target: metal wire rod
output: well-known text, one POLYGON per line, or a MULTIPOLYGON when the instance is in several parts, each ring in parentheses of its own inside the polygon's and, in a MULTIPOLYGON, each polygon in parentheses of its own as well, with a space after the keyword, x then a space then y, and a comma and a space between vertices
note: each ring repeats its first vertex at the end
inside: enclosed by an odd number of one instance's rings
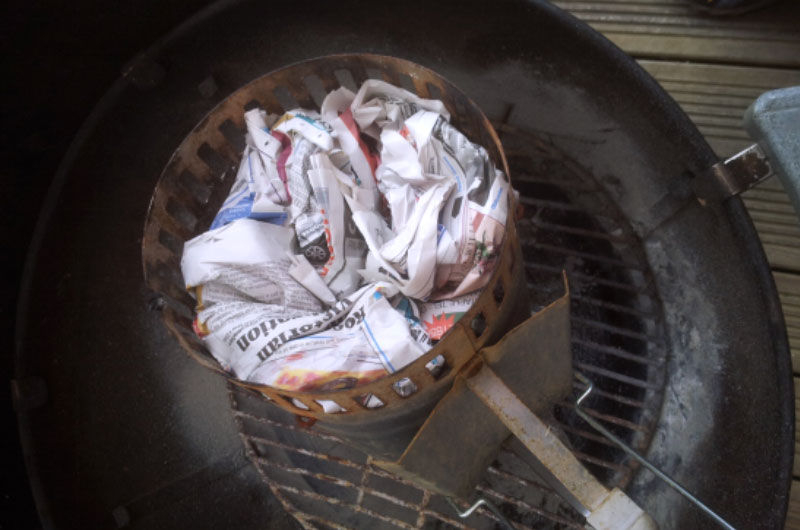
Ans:
POLYGON ((581 409, 581 404, 591 393, 594 389, 594 383, 581 373, 576 371, 574 374, 576 379, 588 387, 577 400, 575 404, 575 411, 583 420, 648 469, 712 518, 722 527, 728 530, 735 530, 735 528, 674 480, 659 469, 608 430, 596 420, 581 409))
POLYGON ((508 520, 493 503, 484 498, 480 498, 466 510, 462 512, 456 503, 451 498, 447 497, 446 500, 456 512, 460 518, 464 519, 468 517, 481 506, 484 505, 497 517, 501 525, 508 530, 515 530, 508 520))

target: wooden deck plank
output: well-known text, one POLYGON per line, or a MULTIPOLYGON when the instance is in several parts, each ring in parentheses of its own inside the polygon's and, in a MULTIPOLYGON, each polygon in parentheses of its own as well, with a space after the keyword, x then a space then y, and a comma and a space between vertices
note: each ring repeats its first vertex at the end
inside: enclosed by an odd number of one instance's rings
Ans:
MULTIPOLYGON (((795 408, 795 455, 798 454, 800 447, 800 429, 798 429, 798 424, 800 421, 800 414, 796 414, 800 408, 800 377, 796 376, 795 375, 794 380, 795 408)), ((795 480, 800 480, 800 463, 795 457, 792 475, 795 480)))
POLYGON ((794 480, 792 486, 790 496, 789 507, 786 522, 785 530, 795 530, 800 528, 800 481, 794 480))
POLYGON ((704 134, 714 150, 721 157, 728 157, 748 146, 751 142, 742 127, 742 116, 749 105, 762 93, 772 89, 800 85, 800 69, 789 69, 702 64, 667 61, 639 60, 640 64, 668 91, 704 134))
POLYGON ((690 60, 719 63, 741 63, 755 65, 790 67, 800 66, 800 35, 794 23, 800 18, 800 2, 785 2, 743 17, 717 17, 700 13, 681 0, 604 0, 591 1, 579 0, 555 0, 553 3, 571 12, 577 17, 589 24, 627 52, 637 57, 690 60))
MULTIPOLYGON (((792 363, 795 373, 800 373, 800 275, 786 273, 774 271, 773 274, 780 296, 786 322, 792 357, 792 363)), ((796 399, 800 399, 800 394, 798 384, 799 379, 795 378, 795 391, 796 399)), ((795 475, 800 476, 797 470, 798 462, 800 458, 795 458, 795 475)))
MULTIPOLYGON (((794 478, 790 492, 790 498, 784 530, 796 530, 800 529, 800 457, 800 429, 798 429, 798 422, 800 418, 800 377, 794 377, 795 407, 795 456, 793 470, 793 476, 794 478)), ((800 365, 795 365, 795 369, 800 368, 800 365)))
MULTIPOLYGON (((639 60, 640 64, 671 94, 704 135, 721 159, 733 155, 752 143, 742 126, 742 116, 747 108, 757 96, 768 90, 800 84, 800 69, 789 69, 682 63, 667 61, 639 60)), ((774 178, 755 189, 743 194, 743 198, 759 233, 769 261, 774 268, 800 272, 800 222, 790 201, 778 179, 774 178)))
POLYGON ((794 377, 795 407, 795 455, 793 473, 794 478, 790 492, 790 497, 785 526, 785 530, 795 530, 800 529, 800 458, 797 457, 800 455, 800 429, 798 429, 798 423, 800 416, 800 377, 794 377))
POLYGON ((789 508, 787 516, 786 527, 787 530, 794 530, 800 527, 800 482, 794 481, 792 485, 789 508))

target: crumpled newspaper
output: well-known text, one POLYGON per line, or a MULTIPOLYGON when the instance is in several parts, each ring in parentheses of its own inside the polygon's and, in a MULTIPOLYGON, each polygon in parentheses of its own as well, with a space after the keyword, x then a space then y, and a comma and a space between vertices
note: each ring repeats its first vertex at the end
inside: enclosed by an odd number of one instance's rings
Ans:
POLYGON ((418 303, 419 313, 419 318, 426 332, 432 340, 440 340, 455 323, 459 321, 464 314, 468 311, 480 295, 483 290, 480 290, 450 299, 445 299, 436 301, 422 302, 418 303))
MULTIPOLYGON (((245 112, 246 146, 234 184, 209 231, 185 243, 181 266, 187 288, 197 301, 195 330, 221 365, 240 379, 288 390, 331 390, 354 387, 398 371, 424 354, 468 310, 488 280, 503 241, 510 189, 506 176, 493 166, 485 149, 473 143, 449 123, 450 116, 441 101, 423 99, 382 81, 368 80, 356 94, 343 87, 328 94, 319 111, 296 108, 277 118, 257 109, 245 112)), ((417 391, 412 381, 404 379, 394 386, 401 396, 417 391)), ((439 357, 427 364, 432 373, 441 370, 444 359, 439 357)), ((341 410, 334 402, 320 403, 327 412, 341 410)), ((378 398, 365 396, 365 406, 380 406, 378 398)))

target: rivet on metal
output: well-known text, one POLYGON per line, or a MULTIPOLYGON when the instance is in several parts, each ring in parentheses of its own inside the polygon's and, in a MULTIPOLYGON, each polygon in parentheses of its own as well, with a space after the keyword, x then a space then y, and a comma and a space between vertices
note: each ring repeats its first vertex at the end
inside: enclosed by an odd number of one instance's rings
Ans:
POLYGON ((118 506, 112 510, 112 516, 116 524, 117 528, 123 528, 129 526, 131 521, 130 513, 126 507, 122 506, 118 506))
POLYGON ((164 79, 166 75, 166 69, 153 59, 144 53, 140 53, 132 60, 122 68, 121 73, 124 78, 132 83, 139 89, 146 90, 154 88, 160 84, 164 79))
POLYGON ((12 379, 11 383, 12 397, 15 409, 19 411, 36 409, 44 405, 47 401, 48 394, 46 382, 41 377, 35 376, 30 376, 19 379, 12 379))
POLYGON ((218 86, 213 76, 209 76, 202 81, 202 82, 198 84, 198 90, 203 98, 210 99, 216 94, 218 90, 218 86))

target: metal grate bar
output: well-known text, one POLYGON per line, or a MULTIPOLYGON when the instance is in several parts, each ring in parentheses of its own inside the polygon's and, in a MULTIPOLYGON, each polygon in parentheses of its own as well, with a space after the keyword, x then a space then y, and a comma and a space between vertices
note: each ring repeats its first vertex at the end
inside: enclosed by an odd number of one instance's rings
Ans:
POLYGON ((571 293, 571 300, 576 302, 589 304, 616 312, 624 313, 649 320, 655 318, 655 315, 650 310, 642 310, 637 308, 625 306, 600 299, 587 295, 576 293, 571 293))
MULTIPOLYGON (((502 525, 502 521, 490 510, 482 505, 473 512, 484 516, 492 520, 496 523, 500 523, 503 528, 506 525, 502 525)), ((516 522, 509 521, 514 528, 526 530, 535 530, 530 527, 516 522)), ((470 503, 455 501, 456 507, 457 505, 462 512, 469 508, 470 503)))
MULTIPOLYGON (((547 222, 535 217, 530 217, 527 221, 539 228, 554 232, 559 232, 591 238, 605 240, 617 244, 626 246, 634 244, 635 240, 630 237, 616 235, 597 230, 591 230, 584 228, 574 227, 552 222, 547 222)), ((530 241, 536 241, 532 238, 520 241, 524 244, 530 241)))
MULTIPOLYGON (((587 211, 584 207, 565 202, 560 202, 551 200, 527 197, 520 197, 520 203, 528 205, 554 209, 565 211, 569 211, 587 213, 587 211)), ((595 212, 590 210, 591 214, 597 217, 603 217, 604 213, 599 211, 595 212)))
MULTIPOLYGON (((429 491, 424 491, 422 503, 417 504, 407 502, 375 489, 363 486, 358 486, 348 481, 326 474, 311 472, 305 469, 285 465, 257 456, 256 463, 263 465, 280 469, 287 472, 315 478, 344 487, 358 488, 359 492, 373 495, 418 513, 417 518, 414 525, 383 515, 361 506, 360 502, 349 503, 340 499, 311 492, 304 491, 289 485, 278 484, 276 488, 313 499, 347 507, 356 511, 402 528, 422 528, 425 522, 425 517, 432 517, 462 529, 468 527, 454 519, 426 507, 431 495, 429 491)), ((526 503, 510 497, 488 487, 478 487, 480 492, 513 504, 541 516, 563 524, 569 521, 549 512, 531 506, 526 503)), ((344 528, 336 523, 319 517, 313 518, 318 522, 338 528, 344 528)), ((497 517, 488 510, 480 509, 479 513, 496 521, 497 517)), ((522 484, 529 486, 542 487, 538 484, 529 482, 515 477, 522 484)), ((508 477, 514 476, 495 469, 495 473, 508 477)), ((518 528, 530 528, 520 524, 514 524, 518 528)), ((366 472, 373 471, 365 467, 366 472)))
POLYGON ((593 350, 610 355, 642 364, 652 366, 659 366, 663 363, 663 359, 657 358, 655 359, 629 352, 618 347, 599 344, 591 340, 574 337, 570 340, 574 344, 593 350))
POLYGON ((598 458, 592 456, 578 451, 573 451, 574 454, 579 460, 596 465, 609 469, 616 471, 623 472, 627 471, 626 467, 621 465, 611 463, 605 460, 598 458))
POLYGON ((528 247, 536 248, 568 256, 581 258, 622 268, 640 271, 645 270, 641 264, 633 263, 628 263, 619 259, 609 258, 586 252, 583 252, 567 248, 540 242, 527 242, 528 247))
MULTIPOLYGON (((368 488, 364 488, 344 479, 339 478, 329 474, 313 472, 303 468, 298 468, 293 466, 289 466, 269 459, 256 456, 255 460, 258 464, 279 469, 291 473, 315 478, 339 486, 350 488, 357 488, 361 491, 369 492, 368 488)), ((399 504, 403 502, 398 499, 386 499, 399 504)))
MULTIPOLYGON (((632 407, 639 408, 644 408, 646 404, 642 401, 633 399, 596 388, 593 393, 597 395, 632 407)), ((583 387, 577 382, 573 384, 574 388, 583 390, 583 387)))
MULTIPOLYGON (((617 417, 608 414, 604 414, 593 409, 583 406, 581 409, 591 416, 612 424, 634 431, 647 432, 647 428, 636 423, 621 419, 617 417)), ((560 402, 558 406, 572 410, 575 407, 573 402, 570 401, 560 402)))
POLYGON ((559 424, 560 428, 564 430, 565 432, 573 434, 581 438, 590 440, 607 446, 616 449, 617 446, 602 436, 598 434, 589 432, 588 431, 570 426, 571 425, 559 424))
MULTIPOLYGON (((632 294, 639 294, 643 289, 633 285, 588 275, 573 271, 567 269, 567 273, 570 280, 576 279, 595 284, 613 288, 628 292, 632 294)), ((538 269, 555 274, 560 274, 563 268, 538 263, 528 260, 524 261, 526 268, 538 269)))
MULTIPOLYGON (((301 514, 303 515, 298 514, 294 516, 298 519, 301 520, 301 524, 305 522, 317 523, 336 530, 351 530, 346 527, 320 517, 305 513, 301 514)), ((304 528, 310 528, 304 524, 304 528)))
MULTIPOLYGON (((308 429, 295 427, 295 426, 282 423, 266 417, 262 417, 238 410, 234 410, 234 416, 240 418, 244 418, 255 422, 260 423, 305 434, 308 434, 308 429)), ((319 438, 340 443, 344 443, 341 439, 335 436, 319 432, 315 432, 314 435, 319 438)))
POLYGON ((544 483, 536 482, 517 476, 500 469, 494 465, 493 465, 488 468, 488 472, 491 474, 496 475, 517 483, 522 486, 526 487, 535 488, 554 493, 556 491, 544 483))
POLYGON ((597 374, 607 378, 612 379, 645 389, 654 390, 659 390, 659 386, 655 384, 612 371, 583 362, 579 362, 574 365, 582 370, 597 374))
POLYGON ((479 492, 500 501, 511 504, 524 510, 547 518, 571 528, 583 529, 584 526, 562 517, 544 511, 523 501, 498 492, 486 487, 480 485, 475 489, 479 492))
POLYGON ((267 445, 285 450, 331 462, 348 467, 358 469, 364 469, 364 465, 341 458, 335 457, 330 455, 309 450, 280 442, 246 434, 245 435, 248 440, 258 444, 267 445))
POLYGON ((579 317, 572 315, 572 321, 587 326, 604 330, 616 334, 628 337, 647 342, 658 343, 658 338, 615 325, 605 323, 594 320, 579 317))
MULTIPOLYGON (((256 462, 262 465, 277 468, 289 473, 312 477, 338 486, 356 489, 358 493, 358 499, 355 504, 361 506, 364 494, 369 494, 397 505, 415 511, 419 511, 421 506, 404 500, 376 489, 366 486, 366 480, 364 480, 358 485, 344 479, 328 474, 309 471, 308 469, 290 466, 261 457, 255 457, 256 462)), ((370 473, 371 469, 365 466, 363 477, 368 477, 370 473)))
POLYGON ((364 499, 364 491, 363 487, 364 487, 368 479, 369 474, 368 470, 365 465, 361 475, 360 485, 357 496, 356 504, 361 505, 364 499))
MULTIPOLYGON (((345 507, 357 512, 404 529, 414 530, 416 527, 399 520, 384 515, 355 504, 344 501, 338 498, 323 495, 307 490, 303 490, 284 484, 276 484, 275 487, 280 490, 287 491, 291 493, 311 499, 329 504, 345 507)), ((323 520, 327 525, 327 521, 323 520)))
MULTIPOLYGON (((272 492, 279 501, 284 510, 291 515, 292 515, 301 523, 303 527, 307 529, 312 527, 305 523, 302 516, 307 514, 297 511, 292 504, 281 494, 276 484, 271 481, 264 471, 261 466, 255 465, 257 471, 272 492)), ((255 452, 252 444, 247 441, 243 435, 241 435, 246 452, 251 461, 254 461, 255 457, 255 452)), ((230 393, 233 402, 235 405, 235 400, 232 393, 230 393)))
POLYGON ((417 528, 422 528, 425 522, 425 516, 424 514, 427 509, 429 503, 431 498, 431 494, 428 490, 424 490, 422 500, 420 504, 421 509, 418 516, 416 523, 417 528))

